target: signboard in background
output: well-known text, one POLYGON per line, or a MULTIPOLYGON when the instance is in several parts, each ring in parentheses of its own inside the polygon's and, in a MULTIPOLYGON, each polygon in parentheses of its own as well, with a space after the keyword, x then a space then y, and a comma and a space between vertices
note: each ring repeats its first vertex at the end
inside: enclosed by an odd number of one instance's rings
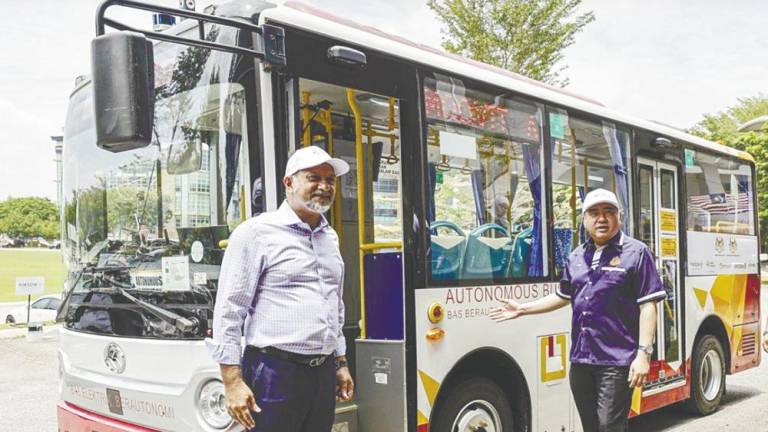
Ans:
POLYGON ((15 294, 18 296, 27 295, 34 295, 43 294, 45 289, 45 277, 16 277, 16 290, 15 294))

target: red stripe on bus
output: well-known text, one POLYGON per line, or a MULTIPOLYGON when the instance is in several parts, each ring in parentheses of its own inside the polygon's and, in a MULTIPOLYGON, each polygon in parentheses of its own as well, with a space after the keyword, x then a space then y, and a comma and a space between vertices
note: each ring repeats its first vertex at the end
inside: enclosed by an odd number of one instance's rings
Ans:
POLYGON ((58 430, 62 432, 156 432, 156 430, 114 419, 86 410, 69 403, 61 401, 57 405, 58 430))

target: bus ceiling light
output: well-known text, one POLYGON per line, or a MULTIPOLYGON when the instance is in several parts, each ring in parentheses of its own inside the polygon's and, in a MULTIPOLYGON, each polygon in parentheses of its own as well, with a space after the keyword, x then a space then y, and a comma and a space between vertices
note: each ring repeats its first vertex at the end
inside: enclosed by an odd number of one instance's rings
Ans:
POLYGON ((426 337, 428 341, 435 342, 440 341, 444 336, 445 335, 445 331, 443 329, 439 328, 432 328, 426 333, 426 337))
POLYGON ((201 389, 198 395, 197 405, 200 414, 205 423, 211 427, 218 429, 223 429, 230 425, 232 420, 226 409, 225 389, 222 381, 215 379, 206 383, 201 389))
POLYGON ((367 64, 367 59, 366 54, 358 50, 343 46, 337 45, 329 48, 327 51, 327 58, 331 63, 348 68, 358 70, 363 69, 367 64))
POLYGON ((437 302, 433 302, 428 308, 428 318, 431 323, 439 323, 444 317, 444 309, 443 305, 437 302))

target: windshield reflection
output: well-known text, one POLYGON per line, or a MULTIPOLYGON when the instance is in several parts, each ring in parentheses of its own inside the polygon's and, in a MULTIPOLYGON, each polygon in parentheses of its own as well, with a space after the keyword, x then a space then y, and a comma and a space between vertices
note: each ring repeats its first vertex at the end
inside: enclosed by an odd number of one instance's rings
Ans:
MULTIPOLYGON (((169 324, 151 305, 156 305, 185 319, 195 318, 197 336, 204 333, 213 302, 223 251, 222 246, 232 229, 245 219, 246 197, 250 197, 248 156, 246 130, 245 91, 242 85, 229 81, 237 64, 237 56, 200 48, 160 43, 155 48, 156 103, 152 143, 147 147, 114 154, 96 147, 90 85, 82 86, 71 98, 65 131, 64 192, 65 256, 74 275, 70 277, 72 293, 63 312, 68 327, 89 332, 159 337, 189 337, 188 327, 169 324)), ((233 43, 237 34, 210 26, 207 39, 233 43)))

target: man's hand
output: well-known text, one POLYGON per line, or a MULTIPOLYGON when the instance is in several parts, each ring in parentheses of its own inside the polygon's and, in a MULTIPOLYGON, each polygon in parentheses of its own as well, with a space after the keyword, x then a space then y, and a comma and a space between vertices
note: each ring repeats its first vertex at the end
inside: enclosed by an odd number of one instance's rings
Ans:
POLYGON ((518 303, 512 300, 504 299, 500 299, 503 306, 491 309, 489 313, 490 318, 497 322, 501 322, 517 318, 523 314, 524 310, 522 306, 518 303))
POLYGON ((256 403, 254 396, 250 388, 241 379, 237 379, 225 385, 226 406, 229 414, 235 421, 247 429, 255 428, 255 422, 250 411, 261 412, 261 410, 256 403))
POLYGON ((639 351, 630 366, 628 379, 629 387, 641 387, 644 383, 649 370, 649 356, 646 352, 639 351))
POLYGON ((354 392, 354 384, 351 376, 348 367, 344 366, 339 368, 336 372, 336 378, 337 382, 336 389, 336 402, 345 402, 352 399, 354 392))

